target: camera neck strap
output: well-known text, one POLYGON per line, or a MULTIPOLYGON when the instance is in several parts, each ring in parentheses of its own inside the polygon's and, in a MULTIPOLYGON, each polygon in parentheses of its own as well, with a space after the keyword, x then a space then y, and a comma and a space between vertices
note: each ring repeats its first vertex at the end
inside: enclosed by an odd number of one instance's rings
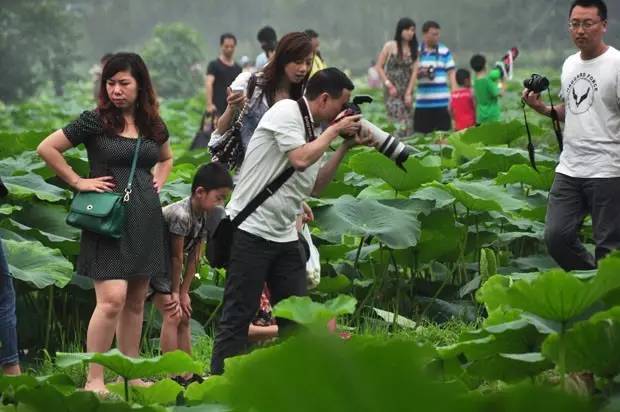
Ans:
POLYGON ((314 141, 316 138, 314 130, 312 118, 309 111, 308 105, 305 98, 303 97, 297 101, 302 117, 304 127, 307 141, 310 142, 314 141))
MULTIPOLYGON (((560 123, 559 117, 557 111, 554 106, 551 93, 549 89, 547 89, 549 97, 551 109, 550 114, 554 131, 560 152, 562 152, 563 148, 563 136, 560 123)), ((535 148, 533 144, 532 139, 531 133, 527 119, 526 111, 525 106, 526 105, 525 101, 522 101, 522 107, 524 119, 528 140, 528 152, 530 163, 533 168, 538 171, 535 161, 535 148)))

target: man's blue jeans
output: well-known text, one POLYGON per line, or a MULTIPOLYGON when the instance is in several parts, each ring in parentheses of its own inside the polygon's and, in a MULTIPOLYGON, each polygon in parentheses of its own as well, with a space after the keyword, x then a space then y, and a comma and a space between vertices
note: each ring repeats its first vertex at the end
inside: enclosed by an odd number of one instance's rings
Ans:
POLYGON ((9 274, 8 263, 2 247, 2 242, 0 238, 0 366, 11 365, 18 363, 18 354, 15 305, 15 294, 12 277, 9 274))

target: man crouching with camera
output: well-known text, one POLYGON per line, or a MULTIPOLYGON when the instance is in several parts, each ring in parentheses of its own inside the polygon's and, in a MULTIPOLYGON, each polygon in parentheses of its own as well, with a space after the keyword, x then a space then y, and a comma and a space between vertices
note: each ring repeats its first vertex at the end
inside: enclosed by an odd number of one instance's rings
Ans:
MULTIPOLYGON (((355 145, 371 143, 371 137, 360 135, 360 115, 345 116, 342 109, 348 101, 354 88, 350 79, 338 69, 328 68, 318 72, 309 80, 304 97, 298 101, 287 99, 277 102, 262 118, 249 143, 236 187, 227 208, 231 218, 235 218, 268 185, 279 179, 286 181, 278 188, 272 191, 262 204, 247 216, 234 232, 220 320, 212 354, 211 373, 222 374, 224 367, 224 359, 245 352, 248 346, 248 327, 256 313, 264 283, 268 284, 273 305, 290 296, 302 296, 307 294, 306 257, 298 237, 296 219, 304 199, 321 192, 331 180, 347 151, 355 145), (339 135, 349 136, 328 160, 322 164, 322 160, 330 145, 339 135), (321 134, 317 127, 319 123, 330 124, 321 134), (293 173, 285 176, 287 169, 293 173)), ((284 333, 291 324, 284 319, 278 319, 279 330, 284 333)))
MULTIPOLYGON (((565 122, 563 149, 550 193, 546 218, 545 239, 549 253, 564 270, 595 269, 597 261, 613 250, 620 248, 620 52, 614 48, 605 44, 603 38, 607 28, 607 8, 603 0, 575 0, 570 7, 568 26, 573 41, 580 51, 567 58, 563 66, 561 78, 561 96, 565 103, 556 108, 558 120, 565 122), (587 213, 592 216, 593 236, 596 245, 594 258, 579 241, 578 232, 587 213)), ((526 89, 523 93, 523 100, 540 114, 551 116, 551 109, 541 101, 538 94, 526 89)))

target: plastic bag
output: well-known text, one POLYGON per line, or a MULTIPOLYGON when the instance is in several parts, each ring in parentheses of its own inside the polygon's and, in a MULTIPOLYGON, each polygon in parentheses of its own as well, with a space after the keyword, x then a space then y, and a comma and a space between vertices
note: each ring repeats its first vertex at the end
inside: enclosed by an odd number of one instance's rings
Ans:
POLYGON ((310 253, 309 259, 307 260, 306 267, 307 276, 308 284, 308 289, 314 289, 319 285, 320 281, 320 276, 321 268, 319 251, 313 243, 312 239, 308 225, 304 225, 301 232, 302 235, 308 244, 310 253))

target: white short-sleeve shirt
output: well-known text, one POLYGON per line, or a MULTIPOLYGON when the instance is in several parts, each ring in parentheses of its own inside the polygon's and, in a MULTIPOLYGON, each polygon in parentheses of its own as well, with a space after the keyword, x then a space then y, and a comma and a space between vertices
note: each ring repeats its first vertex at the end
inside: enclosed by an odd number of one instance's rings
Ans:
MULTIPOLYGON (((244 161, 239 173, 238 182, 226 209, 232 219, 263 189, 287 168, 291 166, 286 153, 307 143, 303 120, 297 102, 289 99, 284 99, 273 105, 260 120, 247 148, 244 161)), ((297 240, 298 236, 295 225, 296 216, 299 212, 302 201, 310 196, 317 177, 321 161, 319 160, 301 172, 296 170, 289 179, 239 226, 240 229, 270 241, 279 242, 288 242, 297 240)), ((314 133, 318 135, 320 131, 316 128, 314 133)))
POLYGON ((578 178, 603 178, 620 177, 620 52, 610 46, 606 52, 594 59, 583 61, 579 52, 567 58, 563 66, 561 79, 562 89, 560 94, 565 104, 566 113, 563 150, 556 172, 578 178))

